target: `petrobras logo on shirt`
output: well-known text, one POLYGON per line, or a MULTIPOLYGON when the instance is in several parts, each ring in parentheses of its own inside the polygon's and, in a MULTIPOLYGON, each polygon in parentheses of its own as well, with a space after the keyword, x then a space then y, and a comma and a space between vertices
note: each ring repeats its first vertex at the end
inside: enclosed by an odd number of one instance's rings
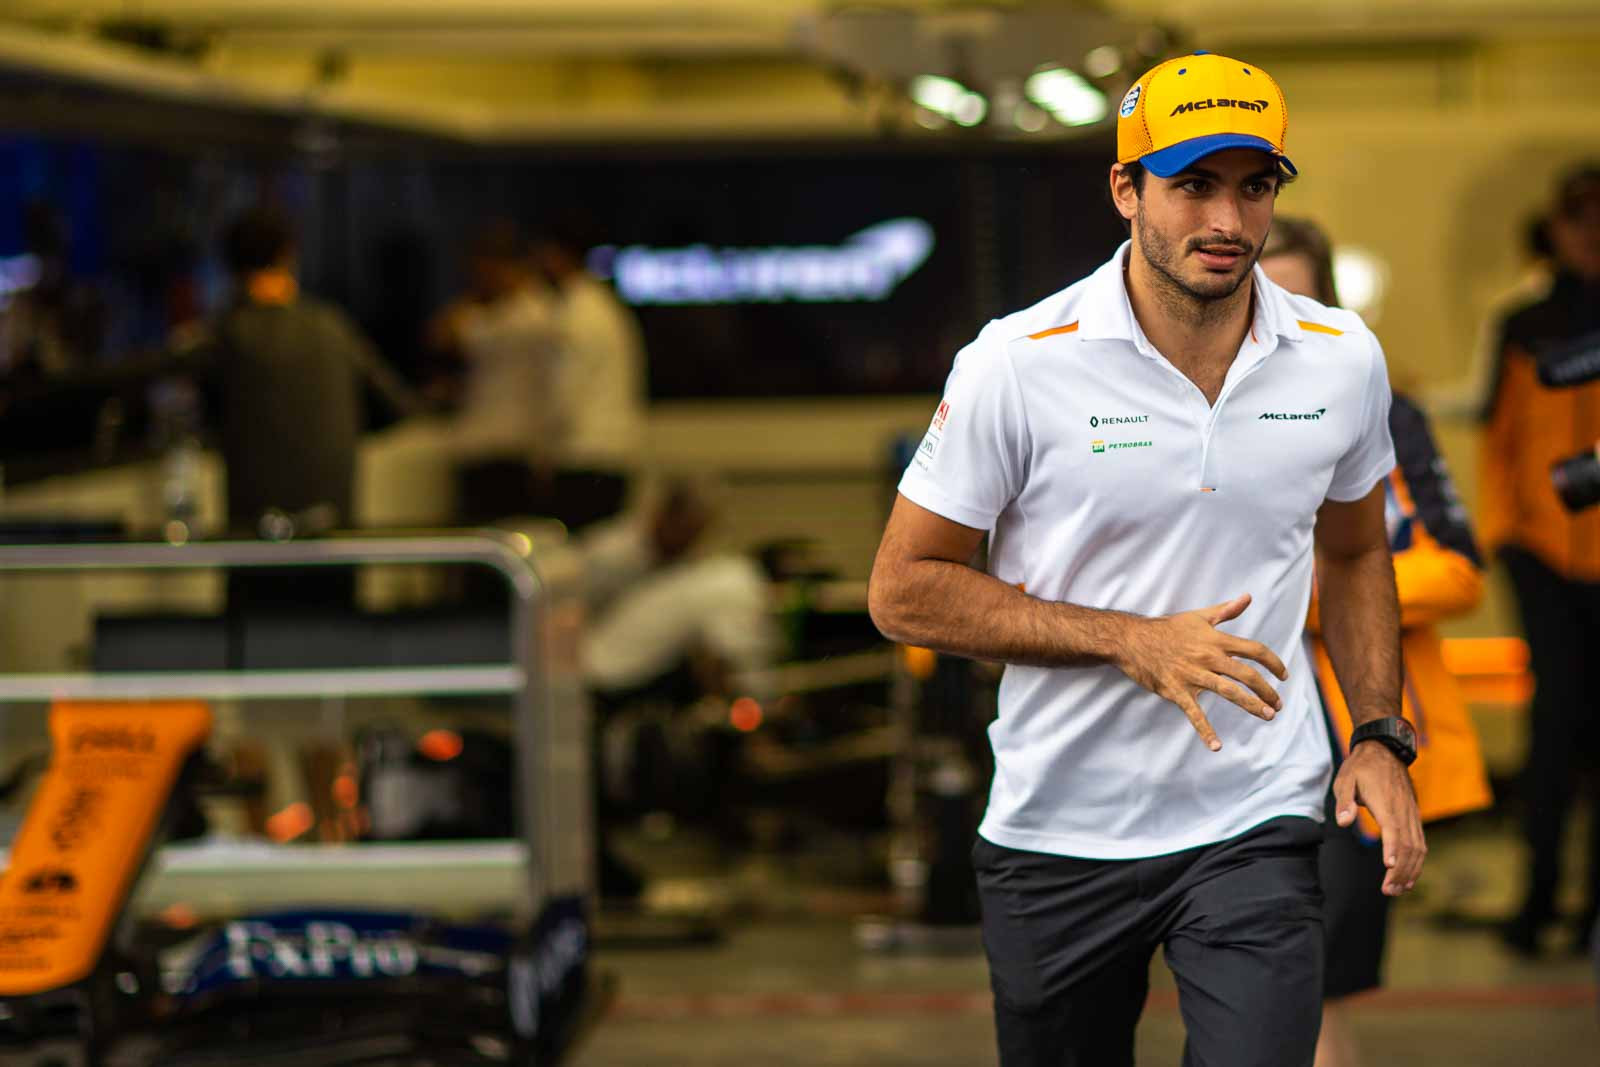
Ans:
POLYGON ((599 246, 588 253, 587 266, 596 276, 613 282, 620 297, 630 305, 716 305, 796 302, 807 303, 883 302, 927 261, 935 245, 934 229, 926 220, 904 216, 871 225, 834 246, 714 247, 702 244, 673 248, 599 246))

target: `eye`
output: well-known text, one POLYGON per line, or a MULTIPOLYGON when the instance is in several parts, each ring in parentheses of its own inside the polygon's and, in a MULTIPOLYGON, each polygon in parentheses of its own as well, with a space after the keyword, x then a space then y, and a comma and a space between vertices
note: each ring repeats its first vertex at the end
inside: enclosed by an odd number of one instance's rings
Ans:
POLYGON ((1266 179, 1254 179, 1246 183, 1245 189, 1248 195, 1259 197, 1264 196, 1272 192, 1273 188, 1272 182, 1266 179))
POLYGON ((1184 180, 1178 187, 1181 190, 1194 194, 1202 194, 1210 189, 1209 182, 1205 179, 1196 177, 1184 180))

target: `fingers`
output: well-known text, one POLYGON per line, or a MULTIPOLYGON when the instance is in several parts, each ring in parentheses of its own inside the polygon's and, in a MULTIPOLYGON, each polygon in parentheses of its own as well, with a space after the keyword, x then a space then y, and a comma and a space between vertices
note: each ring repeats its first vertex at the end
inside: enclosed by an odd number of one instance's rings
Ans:
POLYGON ((1397 896, 1411 889, 1420 875, 1427 850, 1423 831, 1413 798, 1408 794, 1404 803, 1394 805, 1382 813, 1374 810, 1374 816, 1379 819, 1385 864, 1388 870, 1382 890, 1388 895, 1397 896))
POLYGON ((1250 660, 1260 664, 1265 667, 1281 680, 1287 680, 1287 670, 1280 658, 1262 643, 1246 639, 1229 637, 1224 646, 1229 655, 1250 660))
MULTIPOLYGON (((1383 751, 1379 756, 1364 760, 1359 770, 1347 775, 1342 767, 1339 778, 1346 780, 1352 806, 1356 799, 1369 808, 1379 825, 1383 858, 1387 870, 1381 891, 1387 896, 1398 896, 1413 888, 1421 872, 1427 850, 1414 790, 1404 766, 1383 751), (1357 772, 1361 777, 1361 785, 1357 785, 1357 772)), ((1335 780, 1336 811, 1342 811, 1346 803, 1338 799, 1340 782, 1335 780)), ((1345 764, 1350 767, 1359 761, 1353 753, 1345 764)), ((1341 817, 1340 824, 1347 825, 1341 817)))
POLYGON ((1347 773, 1349 765, 1348 760, 1335 778, 1332 788, 1335 806, 1335 821, 1339 827, 1348 827, 1354 823, 1357 815, 1356 788, 1353 774, 1347 773))
POLYGON ((1220 750, 1221 742, 1206 716, 1192 696, 1186 693, 1180 693, 1173 700, 1187 717, 1209 749, 1214 752, 1220 750))
MULTIPOLYGON (((1259 699, 1260 707, 1253 700, 1249 705, 1241 704, 1246 710, 1263 718, 1271 719, 1272 714, 1262 714, 1262 711, 1275 712, 1282 709, 1282 699, 1260 674, 1247 664, 1229 657, 1222 657, 1214 667, 1216 674, 1231 678, 1250 690, 1254 697, 1259 699)), ((1241 702, 1229 696, 1236 704, 1241 702)))
POLYGON ((1398 896, 1413 888, 1420 874, 1426 854, 1426 847, 1420 820, 1402 818, 1398 820, 1391 818, 1387 824, 1380 820, 1382 849, 1387 873, 1381 889, 1385 895, 1398 896), (1400 826, 1390 829, 1394 822, 1399 822, 1400 826))
POLYGON ((1213 626, 1236 618, 1244 612, 1251 602, 1251 595, 1246 593, 1230 601, 1212 606, 1203 610, 1202 614, 1213 626))
POLYGON ((1275 717, 1276 711, 1272 705, 1267 703, 1243 685, 1219 674, 1213 674, 1203 682, 1205 688, 1219 695, 1254 716, 1269 721, 1275 717))

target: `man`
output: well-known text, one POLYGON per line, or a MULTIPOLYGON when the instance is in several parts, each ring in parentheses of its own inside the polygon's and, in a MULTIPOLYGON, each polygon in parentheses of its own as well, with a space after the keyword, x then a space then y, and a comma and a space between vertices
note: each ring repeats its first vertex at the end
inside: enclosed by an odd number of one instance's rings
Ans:
POLYGON ((556 317, 562 340, 562 357, 557 383, 562 429, 557 453, 559 492, 565 509, 584 512, 582 521, 613 516, 624 504, 629 476, 638 464, 645 437, 646 376, 644 348, 637 320, 607 285, 588 272, 584 262, 585 251, 596 242, 586 239, 580 224, 570 220, 549 228, 532 243, 534 262, 553 287, 556 299, 556 317))
POLYGON ((476 235, 468 250, 470 290, 436 315, 428 330, 428 346, 459 361, 463 372, 452 436, 457 461, 456 520, 466 524, 489 522, 511 515, 542 515, 566 518, 557 510, 553 488, 562 424, 557 388, 563 352, 551 292, 532 270, 520 227, 506 218, 489 221, 476 235))
MULTIPOLYGON (((1483 539, 1505 564, 1517 596, 1537 686, 1530 711, 1530 742, 1525 774, 1525 834, 1530 850, 1524 904, 1504 930, 1507 945, 1523 955, 1538 953, 1543 930, 1557 919, 1555 901, 1564 831, 1582 768, 1600 764, 1600 718, 1592 712, 1593 651, 1600 640, 1600 514, 1594 508, 1571 515, 1561 505, 1548 476, 1552 464, 1594 447, 1600 436, 1600 382, 1556 390, 1539 384, 1539 365, 1600 345, 1600 167, 1592 165, 1571 172, 1560 184, 1547 228, 1555 274, 1548 296, 1506 319, 1501 365, 1483 443, 1481 500, 1483 539)), ((1594 929, 1600 900, 1600 818, 1591 818, 1589 867, 1582 910, 1572 926, 1573 945, 1582 950, 1594 929)))
MULTIPOLYGON (((463 361, 465 374, 455 428, 455 446, 462 459, 547 467, 554 462, 554 444, 560 432, 559 412, 553 399, 560 349, 551 295, 530 270, 520 229, 508 219, 496 219, 482 227, 469 248, 470 291, 437 314, 429 328, 430 347, 463 361)), ((512 510, 469 516, 472 521, 516 512, 512 510)))
POLYGON ((997 766, 975 853, 1003 1067, 1128 1064, 1156 945, 1177 977, 1191 1064, 1311 1065, 1316 1042, 1323 969, 1316 858, 1331 755, 1301 641, 1316 554, 1324 637, 1359 731, 1334 783, 1337 822, 1347 826, 1364 804, 1381 824, 1387 895, 1413 887, 1426 850, 1404 759, 1395 583, 1385 535, 1383 480, 1395 463, 1386 423, 1389 395, 1381 349, 1357 316, 1281 291, 1254 268, 1289 164, 1283 96, 1266 72, 1227 57, 1192 54, 1155 67, 1122 100, 1111 194, 1132 238, 1096 273, 1027 310, 990 324, 958 357, 932 425, 904 479, 874 566, 868 601, 876 623, 893 640, 1008 663, 991 735, 997 766), (988 530, 988 574, 968 565, 988 530), (1280 694, 1248 660, 1285 683, 1280 694))
MULTIPOLYGON (((372 387, 397 414, 415 413, 420 404, 340 309, 299 292, 297 245, 291 221, 275 208, 259 207, 244 212, 230 224, 223 237, 223 255, 235 285, 234 303, 215 321, 212 331, 181 363, 205 388, 219 434, 227 478, 227 514, 230 528, 254 534, 266 511, 277 510, 293 515, 318 511, 324 527, 351 523, 358 447, 365 415, 364 390, 372 387)), ((254 610, 349 605, 353 572, 339 569, 229 573, 229 610, 237 617, 254 610)))
POLYGON ((290 220, 278 210, 264 207, 248 210, 231 223, 223 237, 223 255, 235 285, 234 302, 218 319, 208 339, 193 350, 191 366, 210 394, 227 473, 229 527, 252 532, 269 508, 294 513, 325 505, 332 524, 352 521, 353 486, 359 438, 364 423, 364 388, 372 387, 397 414, 417 412, 420 404, 345 314, 336 307, 305 295, 299 290, 297 245, 290 220))

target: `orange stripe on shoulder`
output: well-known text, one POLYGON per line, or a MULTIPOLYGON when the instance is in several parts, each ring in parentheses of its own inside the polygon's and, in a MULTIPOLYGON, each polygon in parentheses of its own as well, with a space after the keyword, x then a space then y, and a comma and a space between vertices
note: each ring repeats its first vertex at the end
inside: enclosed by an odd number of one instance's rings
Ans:
POLYGON ((1302 320, 1297 320, 1299 326, 1303 329, 1313 332, 1325 334, 1333 336, 1342 336, 1345 331, 1333 327, 1302 320))
POLYGON ((1045 330, 1028 335, 1029 339, 1034 340, 1040 340, 1052 336, 1072 333, 1077 331, 1079 327, 1079 323, 1075 321, 1069 324, 1045 330))

